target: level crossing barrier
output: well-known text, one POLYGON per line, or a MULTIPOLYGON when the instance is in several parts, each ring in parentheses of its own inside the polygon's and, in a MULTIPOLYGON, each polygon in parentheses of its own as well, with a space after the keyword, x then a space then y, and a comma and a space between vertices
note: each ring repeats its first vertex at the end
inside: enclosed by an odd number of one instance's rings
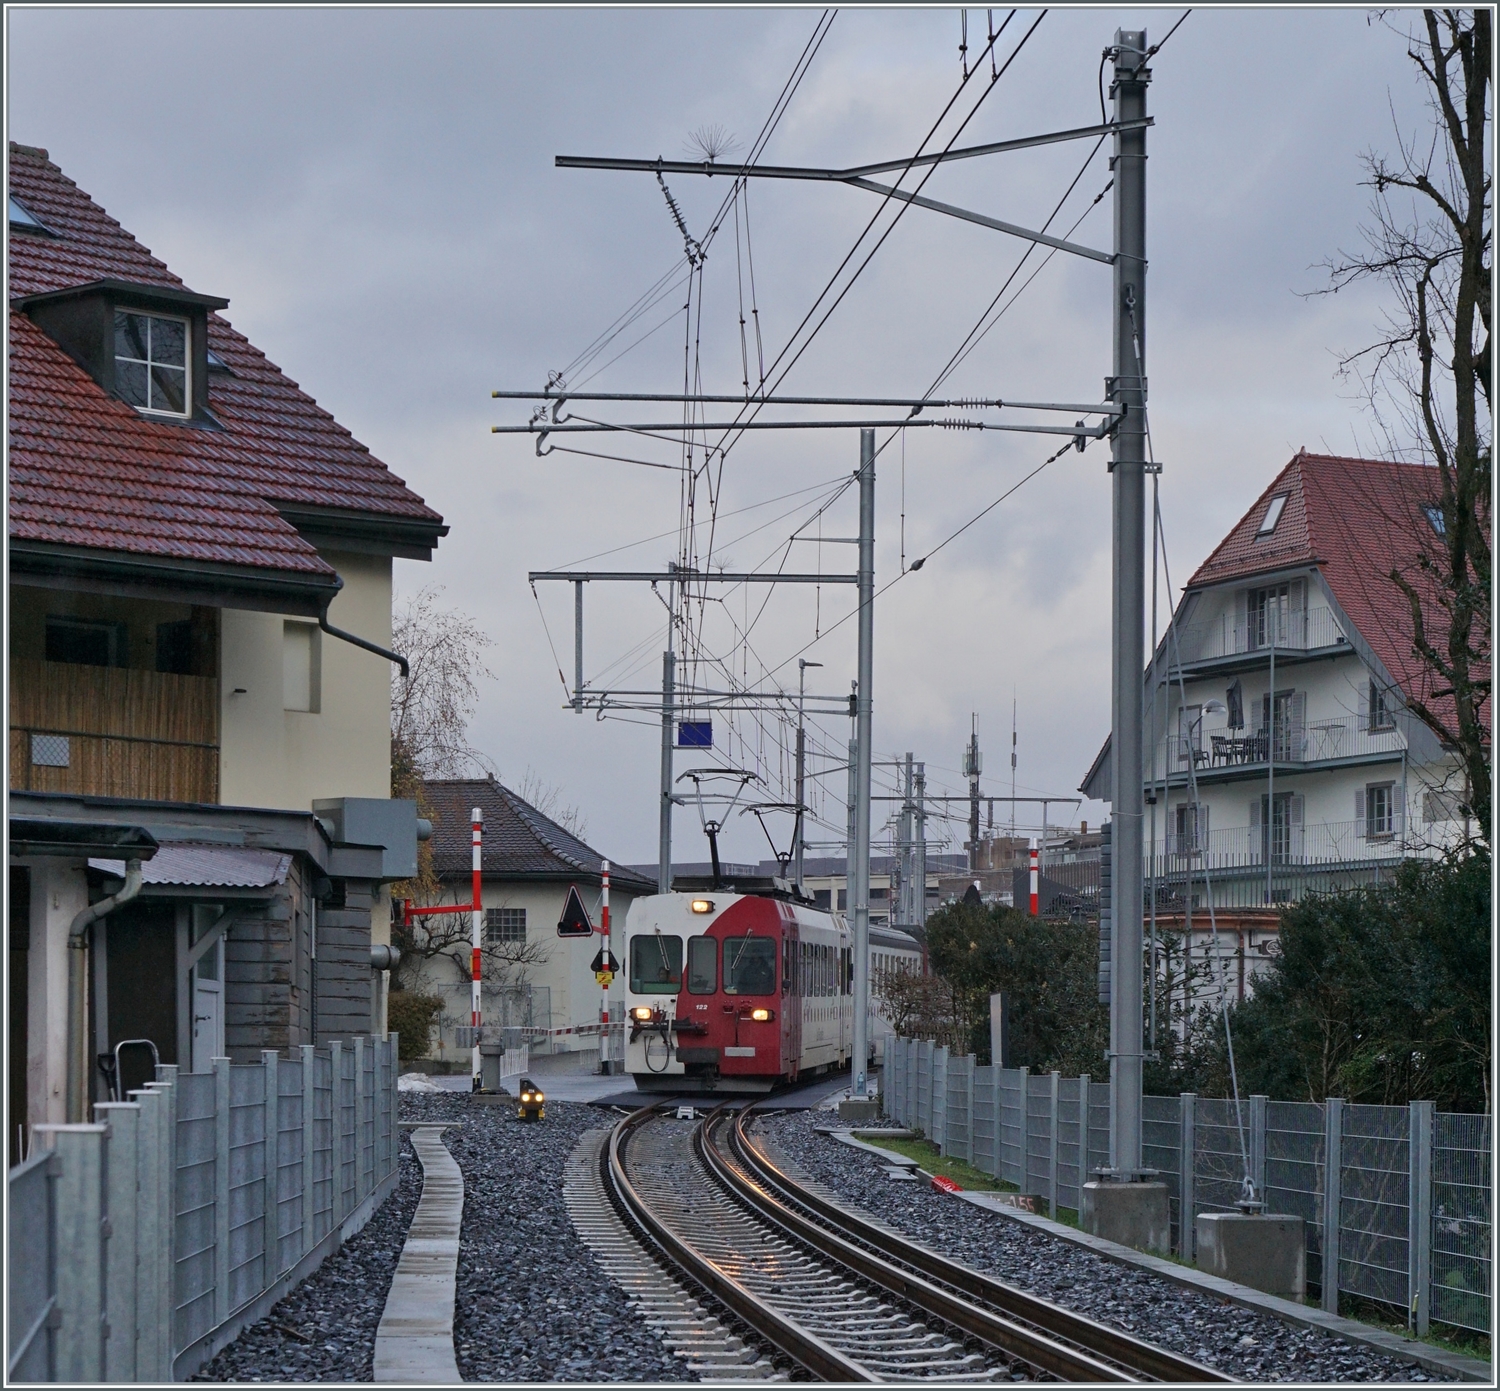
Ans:
POLYGON ((92 1124, 34 1125, 29 1156, 9 1174, 7 1381, 166 1382, 188 1378, 360 1229, 398 1182, 399 1140, 396 1122, 397 1035, 294 1049, 286 1057, 266 1050, 253 1065, 215 1058, 210 1072, 182 1073, 173 1065, 158 1066, 156 1079, 124 1101, 98 1104, 92 1124))
MULTIPOLYGON (((1193 1260, 1197 1214, 1236 1210, 1246 1160, 1269 1211, 1303 1216, 1307 1248, 1307 1281, 1328 1311, 1337 1312, 1340 1293, 1404 1310, 1409 1327, 1425 1336, 1431 1323, 1488 1333, 1491 1317, 1492 1137, 1490 1116, 1439 1112, 1425 1100, 1398 1107, 1272 1101, 1258 1095, 1233 1101, 1187 1094, 1143 1098, 1143 1157, 1169 1189, 1173 1252, 1193 1260)), ((1081 1187, 1108 1163, 1110 1086, 1088 1078, 979 1065, 927 1040, 894 1037, 888 1041, 884 1105, 892 1121, 920 1130, 941 1149, 1022 1192, 1045 1198, 1050 1212, 1076 1221, 1081 1187)))

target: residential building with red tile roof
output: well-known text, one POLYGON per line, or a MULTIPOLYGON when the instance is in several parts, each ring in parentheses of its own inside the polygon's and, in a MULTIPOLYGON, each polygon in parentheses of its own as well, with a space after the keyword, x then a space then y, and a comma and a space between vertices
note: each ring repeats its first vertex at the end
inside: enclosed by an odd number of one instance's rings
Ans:
MULTIPOLYGON (((1300 452, 1293 457, 1192 575, 1147 673, 1147 885, 1180 932, 1188 909, 1205 933, 1210 902, 1255 961, 1275 924, 1267 910, 1309 892, 1378 881, 1405 857, 1434 855, 1467 836, 1462 766, 1408 706, 1411 699, 1453 708, 1413 650, 1409 601, 1390 577, 1395 569, 1415 586, 1429 613, 1440 616, 1437 591, 1421 560, 1442 544, 1438 471, 1419 465, 1300 452)), ((1107 740, 1079 790, 1110 801, 1113 769, 1107 740)))
POLYGON ((194 290, 62 172, 41 148, 9 144, 9 728, 12 970, 21 960, 29 1007, 12 1013, 12 1124, 84 1119, 109 1082, 90 1062, 123 1038, 151 1038, 162 1062, 202 1071, 214 1055, 256 1061, 259 1053, 382 1030, 382 984, 371 946, 388 940, 389 884, 415 870, 416 804, 390 800, 391 576, 394 558, 429 559, 446 529, 442 517, 231 324, 225 298, 194 290), (73 930, 80 911, 124 885, 127 860, 146 861, 141 890, 93 924, 73 930), (252 884, 242 870, 246 858, 278 867, 252 884))

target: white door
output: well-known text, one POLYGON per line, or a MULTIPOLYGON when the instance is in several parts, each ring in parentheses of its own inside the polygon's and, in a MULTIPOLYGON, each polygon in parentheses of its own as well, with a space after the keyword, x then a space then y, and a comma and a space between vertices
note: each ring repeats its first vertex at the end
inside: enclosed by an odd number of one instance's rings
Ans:
POLYGON ((191 973, 193 978, 192 1072, 208 1072, 212 1070, 211 1058, 224 1056, 222 992, 222 938, 205 952, 191 973))

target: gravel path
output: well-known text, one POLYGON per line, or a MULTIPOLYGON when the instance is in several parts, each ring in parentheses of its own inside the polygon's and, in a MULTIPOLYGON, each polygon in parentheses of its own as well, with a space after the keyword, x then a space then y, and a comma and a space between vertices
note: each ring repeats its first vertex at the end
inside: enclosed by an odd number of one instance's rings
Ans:
POLYGON ((855 1205, 925 1245, 1059 1304, 1130 1332, 1245 1380, 1260 1382, 1417 1382, 1445 1380, 1405 1360, 1364 1349, 1317 1330, 1306 1330, 1110 1261, 1062 1240, 935 1191, 925 1184, 890 1181, 877 1158, 814 1133, 813 1126, 829 1124, 829 1113, 817 1111, 766 1116, 758 1128, 803 1171, 855 1205))
POLYGON ((375 1337, 395 1268, 421 1191, 422 1171, 407 1137, 402 1135, 399 1186, 358 1234, 324 1262, 317 1271, 189 1379, 196 1381, 249 1382, 338 1382, 371 1380, 375 1337))
POLYGON ((459 1119, 463 1126, 445 1131, 445 1141, 465 1176, 465 1206, 457 1278, 454 1352, 465 1380, 520 1382, 681 1382, 695 1379, 628 1306, 625 1294, 610 1282, 572 1226, 563 1201, 562 1186, 566 1159, 584 1132, 614 1124, 617 1115, 578 1104, 548 1102, 546 1121, 523 1125, 510 1107, 472 1107, 464 1096, 405 1093, 401 1098, 403 1119, 459 1119))

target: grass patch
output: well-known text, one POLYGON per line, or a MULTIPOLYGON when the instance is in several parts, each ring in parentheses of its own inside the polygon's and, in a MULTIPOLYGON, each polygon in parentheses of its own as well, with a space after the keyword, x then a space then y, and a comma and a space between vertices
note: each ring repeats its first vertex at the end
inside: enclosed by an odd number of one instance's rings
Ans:
MULTIPOLYGON (((943 1155, 930 1141, 913 1139, 891 1139, 880 1136, 871 1136, 868 1142, 918 1162, 921 1167, 929 1173, 946 1177, 965 1189, 974 1191, 1017 1192, 1015 1185, 999 1181, 963 1160, 943 1155)), ((856 1138, 866 1138, 856 1130, 856 1138)))
MULTIPOLYGON (((1409 1332, 1404 1321, 1390 1306, 1341 1293, 1339 1303, 1340 1314, 1410 1340, 1484 1361, 1492 1361, 1492 1346, 1490 1338, 1485 1334, 1445 1325, 1433 1325, 1427 1336, 1420 1338, 1409 1332)), ((1318 1303, 1309 1297, 1307 1303, 1318 1303)))

